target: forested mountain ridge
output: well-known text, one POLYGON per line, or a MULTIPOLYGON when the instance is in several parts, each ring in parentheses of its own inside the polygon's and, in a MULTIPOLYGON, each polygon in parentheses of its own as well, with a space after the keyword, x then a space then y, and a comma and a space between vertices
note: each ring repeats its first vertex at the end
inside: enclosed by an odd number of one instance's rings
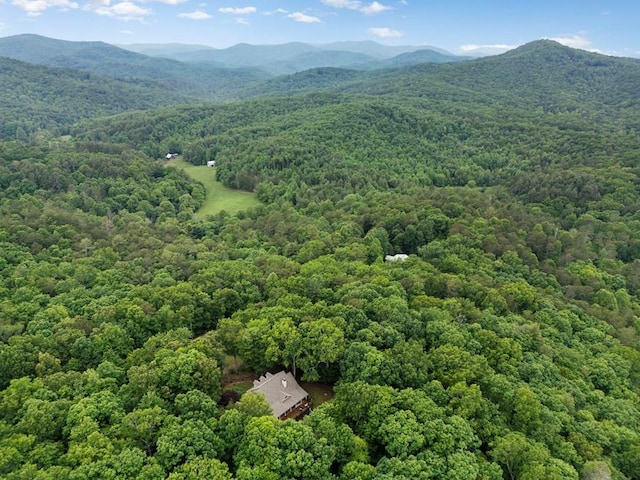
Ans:
POLYGON ((501 57, 448 66, 431 65, 366 74, 327 69, 309 72, 308 87, 314 75, 333 74, 333 88, 285 98, 263 98, 220 105, 170 107, 81 122, 64 138, 0 143, 0 474, 9 480, 137 479, 142 480, 232 479, 371 480, 405 479, 548 480, 636 479, 640 477, 640 195, 638 108, 632 95, 634 63, 570 50, 543 41, 501 57), (238 362, 246 374, 291 369, 303 380, 334 385, 334 397, 299 422, 275 420, 260 396, 246 394, 235 404, 222 385, 238 362), (264 205, 237 215, 198 216, 205 189, 159 158, 170 150, 197 164, 216 158, 218 178, 232 186, 254 190, 264 205), (383 262, 385 254, 409 253, 405 262, 383 262), (530 76, 543 93, 521 84, 530 76))
POLYGON ((393 68, 415 65, 425 63, 450 63, 468 60, 471 57, 455 56, 429 49, 420 49, 415 51, 400 54, 391 58, 380 60, 361 66, 360 68, 372 69, 393 68))
POLYGON ((174 109, 147 114, 133 114, 79 127, 76 131, 81 138, 117 138, 157 156, 170 144, 196 165, 216 159, 219 178, 232 187, 250 189, 265 181, 278 184, 291 180, 323 195, 321 186, 328 181, 334 186, 325 194, 338 196, 365 188, 386 188, 390 185, 464 185, 472 181, 478 185, 503 185, 516 189, 535 178, 542 181, 537 193, 526 187, 527 196, 549 202, 575 191, 570 201, 582 205, 591 197, 578 193, 591 183, 599 195, 613 190, 609 177, 581 167, 633 166, 633 157, 638 152, 637 129, 639 119, 634 97, 640 73, 638 62, 575 51, 551 42, 538 42, 504 55, 447 66, 429 65, 369 74, 335 69, 316 69, 269 83, 272 91, 283 85, 282 93, 299 90, 339 91, 339 94, 317 93, 281 99, 261 99, 220 106, 174 109), (557 182, 545 167, 552 163, 558 168, 580 171, 581 187, 551 194, 546 188, 557 182), (528 84, 538 85, 540 90, 530 94, 528 84), (522 172, 524 166, 534 171, 522 172))
POLYGON ((632 94, 638 85, 638 76, 640 72, 640 61, 636 59, 615 57, 570 48, 550 40, 540 40, 519 47, 501 55, 474 60, 469 69, 462 69, 455 65, 446 65, 435 77, 459 87, 493 90, 503 90, 519 96, 523 102, 529 100, 532 104, 552 111, 556 109, 588 111, 589 108, 605 109, 610 106, 618 108, 633 107, 634 111, 638 105, 637 95, 632 94))
MULTIPOLYGON (((170 104, 278 95, 284 96, 318 91, 411 97, 462 104, 469 103, 502 104, 507 115, 513 105, 562 111, 581 109, 586 118, 596 108, 600 115, 588 117, 590 121, 601 122, 600 116, 611 108, 624 108, 626 118, 636 114, 634 125, 638 123, 635 106, 639 62, 571 50, 549 41, 535 42, 504 55, 447 65, 428 63, 418 66, 367 72, 329 68, 319 68, 267 81, 262 74, 194 65, 184 66, 178 62, 153 59, 97 42, 62 42, 35 36, 1 38, 7 52, 22 58, 100 71, 116 77, 126 76, 128 84, 119 86, 124 92, 123 98, 111 103, 120 105, 119 110, 145 109, 170 104), (130 85, 135 85, 136 93, 131 101, 126 100, 130 85), (24 40, 34 47, 23 48, 24 40)), ((54 120, 64 132, 74 120, 102 114, 116 113, 119 109, 104 109, 92 103, 101 102, 102 93, 72 98, 75 87, 73 79, 67 88, 61 84, 47 94, 47 103, 74 104, 71 114, 60 115, 54 120), (59 99, 53 98, 58 92, 62 95, 59 99)), ((39 70, 35 69, 30 73, 23 69, 17 78, 13 72, 4 81, 13 85, 24 77, 28 95, 35 100, 29 104, 29 116, 39 115, 46 120, 41 125, 51 125, 52 113, 47 105, 39 112, 39 70)), ((10 106, 17 101, 9 86, 2 91, 3 102, 12 113, 8 127, 3 129, 3 138, 14 138, 19 123, 28 137, 37 127, 33 122, 20 120, 23 112, 10 106)), ((65 76, 58 70, 47 82, 56 83, 65 76)), ((70 79, 79 75, 70 70, 70 79)))
POLYGON ((332 67, 355 68, 368 70, 429 62, 445 63, 467 60, 467 57, 459 57, 445 52, 422 48, 401 47, 393 48, 371 43, 337 44, 335 49, 296 42, 279 45, 258 45, 238 44, 225 49, 201 48, 194 46, 143 46, 119 47, 101 42, 72 42, 28 34, 0 38, 0 55, 31 63, 48 66, 86 70, 118 78, 137 78, 152 79, 170 87, 222 99, 223 93, 213 96, 214 88, 230 87, 229 77, 235 78, 236 87, 277 75, 289 74, 317 67, 332 67))
POLYGON ((324 49, 331 50, 343 50, 356 52, 371 56, 380 59, 389 59, 404 54, 413 52, 422 49, 430 50, 445 55, 453 55, 449 51, 430 45, 421 47, 417 46, 404 45, 391 45, 381 44, 374 41, 368 41, 339 41, 326 44, 316 45, 324 49))
POLYGON ((280 60, 313 50, 338 51, 356 53, 380 60, 386 59, 423 49, 431 50, 444 55, 453 55, 448 51, 431 46, 410 46, 386 45, 371 41, 339 41, 325 44, 307 44, 300 42, 291 42, 283 44, 267 45, 254 45, 242 43, 226 48, 217 48, 200 45, 176 44, 140 44, 118 45, 122 48, 147 55, 179 59, 178 55, 191 53, 195 55, 213 53, 225 57, 231 57, 234 61, 238 61, 229 52, 238 53, 239 50, 244 50, 254 62, 266 54, 271 57, 277 55, 280 60))
POLYGON ((239 86, 270 78, 269 74, 254 68, 231 68, 214 65, 186 63, 168 59, 150 57, 136 53, 101 42, 75 42, 53 39, 36 35, 20 35, 11 37, 0 38, 0 55, 30 63, 52 67, 87 71, 119 79, 132 79, 152 81, 180 94, 195 96, 202 99, 222 99, 232 95, 229 91, 236 90, 239 86))
MULTIPOLYGON (((0 101, 6 113, 0 134, 2 139, 27 138, 42 128, 65 133, 73 123, 82 118, 101 116, 129 110, 144 110, 169 104, 220 101, 247 96, 248 86, 262 84, 270 75, 254 68, 243 68, 201 63, 188 63, 142 55, 101 42, 74 42, 52 39, 35 35, 19 35, 0 39, 0 57, 5 57, 41 66, 34 68, 5 60, 0 101), (49 70, 43 67, 55 67, 59 70, 49 70), (106 77, 112 77, 117 81, 109 81, 106 77), (114 96, 120 90, 122 95, 114 96)), ((339 54, 301 44, 297 51, 303 56, 297 59, 289 53, 283 57, 266 58, 277 69, 288 71, 301 69, 303 63, 365 63, 375 58, 359 53, 350 53, 348 58, 341 62, 339 54), (320 57, 304 60, 304 55, 311 48, 317 50, 320 57), (285 66, 288 61, 298 65, 294 67, 285 66)), ((263 88, 250 95, 261 94, 263 88)), ((265 61, 264 53, 258 59, 265 61)))
MULTIPOLYGON (((427 97, 435 101, 442 99, 463 103, 499 103, 507 107, 511 105, 553 110, 602 109, 611 106, 623 108, 630 107, 629 114, 636 114, 638 78, 640 70, 640 62, 636 59, 608 56, 569 48, 549 40, 540 40, 522 46, 503 54, 460 62, 437 64, 432 63, 375 71, 357 75, 346 72, 341 75, 335 74, 324 82, 320 76, 315 84, 298 86, 296 76, 275 78, 250 89, 250 96, 275 94, 306 93, 321 89, 328 92, 415 97, 427 97), (337 81, 335 77, 344 77, 337 81)), ((297 75, 304 76, 306 71, 297 75)))
POLYGON ((0 107, 2 111, 0 122, 0 139, 12 139, 27 140, 33 135, 40 133, 58 135, 68 133, 72 124, 83 118, 111 115, 128 110, 142 110, 175 103, 186 103, 194 99, 170 90, 158 83, 148 80, 120 80, 93 73, 34 65, 0 56, 0 107))
POLYGON ((29 63, 65 68, 73 68, 86 69, 89 65, 95 66, 106 60, 117 59, 121 61, 144 61, 147 57, 115 47, 103 42, 79 42, 54 39, 32 34, 23 34, 0 38, 0 55, 29 63))

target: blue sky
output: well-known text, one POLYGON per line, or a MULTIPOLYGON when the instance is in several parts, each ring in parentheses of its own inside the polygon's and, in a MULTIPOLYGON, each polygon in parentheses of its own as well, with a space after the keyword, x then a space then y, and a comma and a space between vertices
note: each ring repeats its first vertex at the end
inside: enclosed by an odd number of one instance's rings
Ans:
POLYGON ((255 0, 0 0, 0 36, 33 33, 60 39, 78 41, 103 41, 114 44, 155 43, 188 43, 224 48, 241 42, 255 44, 278 44, 293 41, 320 43, 348 40, 372 40, 391 45, 437 46, 458 54, 499 53, 527 42, 543 38, 551 38, 570 46, 612 55, 640 57, 640 1, 636 0, 493 0, 485 1, 457 0, 255 0))

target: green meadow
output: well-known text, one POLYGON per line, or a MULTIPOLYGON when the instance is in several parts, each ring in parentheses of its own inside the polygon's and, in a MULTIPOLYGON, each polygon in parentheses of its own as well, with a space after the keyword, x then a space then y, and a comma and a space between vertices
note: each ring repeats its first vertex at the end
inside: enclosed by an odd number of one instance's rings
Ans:
POLYGON ((216 169, 210 167, 193 165, 180 158, 180 159, 171 160, 170 164, 182 169, 192 178, 204 184, 207 194, 204 205, 197 212, 198 215, 203 216, 216 214, 223 210, 231 214, 252 208, 260 204, 256 197, 253 193, 229 189, 215 179, 216 169))

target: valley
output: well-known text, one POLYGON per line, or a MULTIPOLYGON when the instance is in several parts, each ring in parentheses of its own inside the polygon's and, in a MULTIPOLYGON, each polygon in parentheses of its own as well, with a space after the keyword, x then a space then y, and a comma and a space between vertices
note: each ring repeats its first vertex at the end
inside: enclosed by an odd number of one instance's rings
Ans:
POLYGON ((207 194, 202 206, 196 212, 197 215, 205 218, 210 215, 214 215, 224 211, 230 214, 235 214, 255 207, 260 204, 252 193, 229 189, 216 180, 216 169, 201 165, 197 166, 180 159, 175 159, 168 164, 182 169, 194 180, 201 183, 205 187, 207 194))

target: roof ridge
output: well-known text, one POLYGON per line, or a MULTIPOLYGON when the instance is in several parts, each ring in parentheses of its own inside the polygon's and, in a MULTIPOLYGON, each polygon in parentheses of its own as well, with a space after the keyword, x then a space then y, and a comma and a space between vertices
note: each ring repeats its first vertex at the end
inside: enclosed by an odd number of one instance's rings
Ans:
POLYGON ((264 380, 258 380, 258 384, 253 387, 264 385, 270 381, 271 380, 277 377, 278 375, 283 374, 287 375, 289 373, 283 370, 275 374, 272 374, 269 372, 260 378, 264 377, 264 380))

